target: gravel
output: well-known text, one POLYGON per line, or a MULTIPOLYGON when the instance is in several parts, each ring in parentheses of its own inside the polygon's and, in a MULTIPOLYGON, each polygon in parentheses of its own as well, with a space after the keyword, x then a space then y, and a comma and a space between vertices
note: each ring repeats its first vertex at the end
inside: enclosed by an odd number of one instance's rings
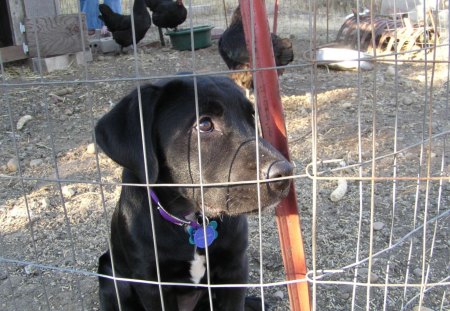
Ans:
MULTIPOLYGON (((446 113, 446 66, 437 64, 431 114, 424 100, 423 64, 405 62, 401 65, 398 85, 393 77, 391 64, 379 63, 373 72, 329 71, 325 68, 318 68, 314 87, 318 97, 311 98, 312 79, 309 67, 288 68, 279 80, 292 161, 296 164, 296 190, 308 269, 312 269, 314 263, 318 270, 333 271, 323 275, 319 281, 353 282, 354 278, 354 264, 372 254, 388 249, 428 219, 438 216, 437 204, 441 213, 449 208, 448 181, 441 189, 438 179, 417 183, 416 176, 450 176, 449 157, 442 138, 433 140, 432 153, 428 163, 420 158, 423 151, 416 143, 429 136, 428 123, 424 125, 424 107, 427 121, 430 116, 434 123, 433 134, 442 133, 447 126, 446 113), (336 187, 336 180, 343 176, 353 177, 348 182, 348 191, 338 202, 332 202, 328 197, 336 187), (313 141, 316 145, 317 169, 325 179, 318 179, 315 185, 305 173, 312 161, 313 141), (334 171, 342 159, 349 165, 345 170, 334 171), (389 179, 394 173, 402 177, 409 177, 394 183, 389 179), (372 183, 369 178, 373 174, 387 178, 372 183), (389 156, 394 150, 403 150, 396 158, 389 156), (372 225, 376 233, 371 235, 370 219, 377 219, 372 225), (367 163, 361 167, 357 166, 360 158, 367 163), (313 118, 317 125, 313 133, 311 124, 313 118), (372 155, 380 158, 372 165, 372 155), (365 178, 360 182, 357 178, 360 174, 365 178), (446 162, 442 170, 442 156, 446 162)), ((63 310, 98 310, 98 282, 95 276, 98 258, 107 248, 110 218, 118 198, 121 169, 100 152, 97 164, 91 126, 114 104, 136 87, 135 70, 142 76, 162 76, 192 69, 191 51, 182 52, 145 42, 138 50, 139 61, 136 68, 133 55, 94 55, 94 61, 85 68, 72 66, 66 70, 44 75, 45 81, 59 81, 43 85, 35 84, 41 78, 23 65, 6 65, 4 77, 7 81, 33 82, 27 86, 8 88, 9 98, 15 98, 12 107, 13 127, 22 116, 30 115, 34 118, 13 135, 9 119, 5 117, 0 134, 0 175, 12 177, 0 179, 3 191, 0 195, 0 221, 2 228, 2 257, 50 266, 54 269, 0 263, 0 310, 63 310), (17 177, 16 143, 21 163, 25 163, 23 184, 17 177), (86 75, 95 83, 84 83, 86 75), (63 189, 64 201, 60 196, 59 188, 63 189)), ((412 267, 421 267, 424 248, 431 273, 428 283, 436 283, 448 276, 449 225, 442 220, 427 226, 425 240, 421 229, 389 251, 376 255, 372 263, 370 283, 384 283, 387 276, 391 284, 420 283, 412 267), (415 278, 406 280, 408 270, 415 278)), ((265 282, 283 283, 285 277, 274 211, 268 211, 261 216, 262 228, 256 215, 250 216, 250 243, 249 247, 250 281, 259 285, 261 273, 265 282), (260 245, 263 250, 263 264, 260 272, 260 245)), ((315 295, 318 310, 351 310, 353 305, 366 306, 367 286, 356 286, 354 298, 352 285, 317 283, 315 295)), ((410 302, 405 310, 410 311, 417 303, 418 287, 398 288, 389 286, 386 310, 400 310, 402 302, 410 302)), ((216 40, 211 47, 196 51, 196 72, 221 71, 227 69, 218 55, 216 40)), ((264 295, 270 311, 288 310, 288 293, 285 285, 264 287, 264 295)), ((443 298, 444 286, 437 286, 425 293, 424 305, 437 310, 443 298)), ((294 36, 295 64, 303 64, 303 52, 308 50, 309 38, 294 36)), ((383 310, 384 288, 374 287, 370 291, 371 310, 383 310)), ((369 269, 367 261, 358 264, 358 281, 366 282, 369 269)), ((256 286, 248 292, 258 296, 262 290, 256 286)))

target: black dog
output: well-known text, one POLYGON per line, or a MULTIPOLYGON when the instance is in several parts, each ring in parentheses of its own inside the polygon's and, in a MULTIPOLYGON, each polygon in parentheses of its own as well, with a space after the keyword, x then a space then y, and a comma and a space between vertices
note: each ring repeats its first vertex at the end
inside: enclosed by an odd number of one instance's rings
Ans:
MULTIPOLYGON (((235 183, 257 179, 256 143, 253 106, 231 80, 224 77, 197 77, 197 98, 194 91, 194 79, 186 76, 140 87, 141 111, 139 104, 139 94, 137 90, 128 95, 98 122, 95 131, 98 144, 108 156, 123 167, 122 183, 135 184, 184 184, 172 187, 123 186, 120 199, 112 217, 111 230, 111 249, 99 258, 99 273, 112 276, 120 277, 140 280, 200 284, 207 284, 208 276, 211 284, 247 284, 247 214, 258 210, 257 184, 253 183, 235 183), (206 254, 205 243, 208 244, 209 276, 206 270, 206 254), (196 116, 196 97, 198 101, 198 122, 196 116), (140 114, 143 122, 141 134, 140 114)), ((137 282, 116 281, 100 277, 100 298, 102 310, 118 310, 119 302, 123 310, 161 310, 164 303, 165 310, 210 310, 209 293, 204 287, 145 284, 137 282)), ((292 175, 292 165, 263 138, 258 138, 259 174, 261 180, 292 175)), ((220 287, 211 289, 213 310, 235 311, 261 308, 261 303, 245 298, 245 287, 220 287)), ((287 194, 290 182, 286 178, 259 183, 261 208, 276 206, 287 194)))

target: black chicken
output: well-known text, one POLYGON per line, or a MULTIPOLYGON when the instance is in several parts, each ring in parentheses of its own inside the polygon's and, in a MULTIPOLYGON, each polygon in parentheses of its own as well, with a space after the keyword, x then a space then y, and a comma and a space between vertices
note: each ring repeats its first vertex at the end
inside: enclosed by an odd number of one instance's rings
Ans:
MULTIPOLYGON (((249 55, 246 44, 240 9, 239 5, 233 14, 230 26, 223 33, 218 42, 219 52, 229 69, 237 70, 250 68, 249 59, 249 55)), ((293 61, 294 56, 293 54, 292 43, 288 38, 283 39, 272 33, 271 36, 276 66, 284 66, 293 61)), ((253 88, 252 72, 248 71, 232 73, 229 75, 238 85, 248 90, 249 89, 253 88)), ((284 69, 278 69, 277 71, 279 76, 283 74, 284 69)))
MULTIPOLYGON (((104 22, 108 29, 112 34, 114 40, 121 46, 121 51, 125 47, 129 46, 133 44, 131 16, 129 15, 123 15, 113 12, 109 6, 105 4, 100 4, 99 8, 101 15, 98 17, 104 22)), ((133 14, 135 29, 136 44, 143 39, 147 31, 151 25, 151 18, 146 6, 146 0, 135 0, 133 7, 133 14)))
POLYGON ((153 24, 158 27, 160 37, 162 45, 164 45, 164 39, 162 33, 162 28, 166 28, 177 29, 178 25, 182 24, 186 20, 187 16, 187 10, 184 5, 182 0, 146 0, 148 6, 152 12, 152 16, 153 24))

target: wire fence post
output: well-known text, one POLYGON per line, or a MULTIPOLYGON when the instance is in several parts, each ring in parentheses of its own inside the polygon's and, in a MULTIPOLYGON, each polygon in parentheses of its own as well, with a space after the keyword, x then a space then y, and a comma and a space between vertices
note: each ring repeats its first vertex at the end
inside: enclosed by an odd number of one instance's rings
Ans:
MULTIPOLYGON (((300 225, 300 218, 298 213, 297 202, 294 184, 292 183, 289 195, 276 209, 277 224, 287 280, 300 280, 304 282, 288 284, 288 288, 291 310, 298 311, 310 310, 309 284, 306 280, 307 270, 300 225)), ((257 102, 263 137, 276 147, 289 160, 289 152, 285 125, 279 91, 278 78, 276 69, 269 70, 258 70, 253 73, 256 82, 257 102)), ((262 0, 253 0, 253 9, 250 2, 241 0, 240 3, 247 46, 250 55, 252 55, 252 27, 254 27, 256 68, 274 68, 275 64, 273 50, 265 6, 262 0), (251 8, 254 14, 253 25, 251 21, 251 8)))

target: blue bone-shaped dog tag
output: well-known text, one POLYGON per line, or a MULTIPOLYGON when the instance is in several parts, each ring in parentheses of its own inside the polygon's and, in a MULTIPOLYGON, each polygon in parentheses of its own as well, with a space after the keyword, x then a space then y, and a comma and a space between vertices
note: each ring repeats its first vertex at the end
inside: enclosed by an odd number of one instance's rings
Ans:
MULTIPOLYGON (((190 236, 189 240, 190 244, 195 245, 200 248, 205 248, 205 233, 202 226, 196 229, 192 227, 188 227, 188 232, 190 236)), ((206 242, 209 247, 216 238, 217 238, 218 234, 217 229, 216 231, 217 226, 217 222, 216 221, 211 221, 206 227, 205 229, 206 233, 206 242)))

